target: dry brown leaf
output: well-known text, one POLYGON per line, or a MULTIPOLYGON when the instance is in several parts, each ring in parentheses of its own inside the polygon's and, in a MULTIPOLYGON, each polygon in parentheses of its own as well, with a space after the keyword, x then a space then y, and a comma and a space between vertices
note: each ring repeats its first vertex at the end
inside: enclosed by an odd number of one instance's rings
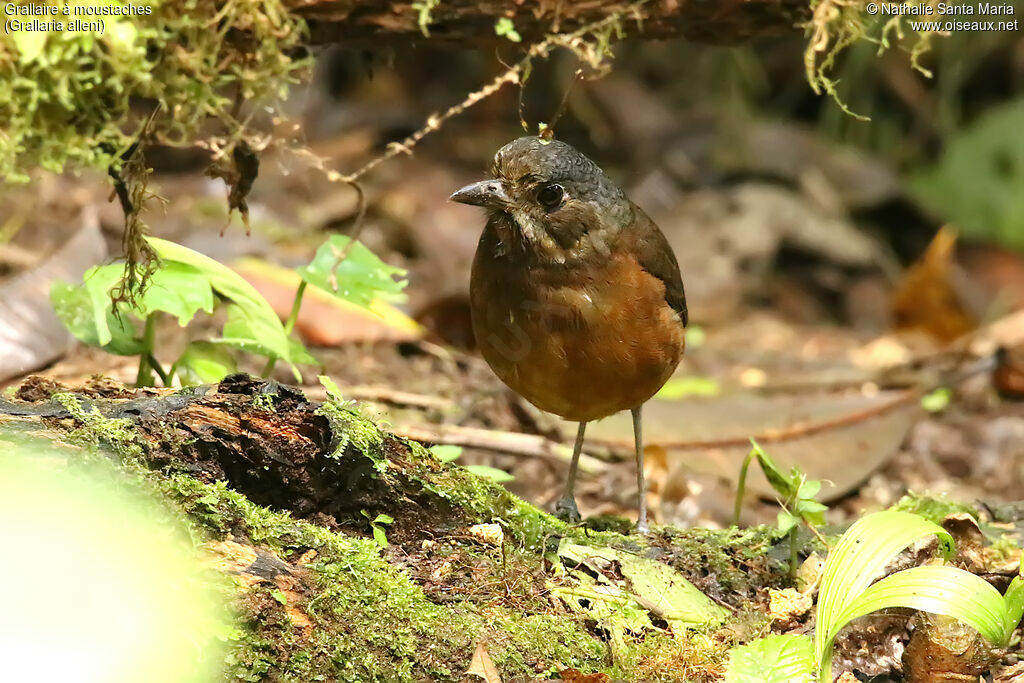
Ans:
POLYGON ((274 577, 274 582, 285 598, 285 611, 294 626, 301 629, 307 629, 313 626, 307 614, 296 606, 303 598, 299 591, 301 584, 296 577, 288 574, 280 574, 274 577))
POLYGON ((769 615, 773 621, 783 624, 794 624, 810 611, 813 603, 810 595, 806 595, 793 588, 769 589, 769 615))
POLYGON ((1020 662, 1012 665, 996 669, 994 673, 993 683, 1024 683, 1024 662, 1020 662))
MULTIPOLYGON (((895 453, 920 409, 917 400, 907 401, 903 392, 881 391, 872 395, 853 393, 824 394, 819 391, 793 394, 762 395, 743 391, 711 397, 690 397, 678 400, 654 399, 644 405, 644 429, 646 452, 652 454, 651 489, 662 499, 672 502, 671 493, 685 492, 686 481, 693 471, 735 481, 750 446, 749 437, 755 437, 785 471, 796 464, 811 478, 827 480, 819 496, 823 503, 837 499, 852 490, 895 453)), ((625 454, 633 452, 632 425, 628 411, 588 424, 587 441, 611 446, 625 454)), ((758 468, 750 468, 747 490, 766 496, 775 495, 758 468)), ((564 422, 563 433, 573 433, 576 425, 564 422)))
POLYGON ((299 629, 312 629, 313 625, 305 612, 289 604, 285 609, 287 615, 293 626, 299 629))
POLYGON ((984 535, 977 521, 973 516, 962 512, 949 515, 942 521, 942 525, 951 535, 954 539, 958 562, 962 563, 962 567, 974 573, 982 573, 988 569, 986 561, 984 535))
POLYGON ((1024 345, 1016 348, 1003 350, 997 358, 997 366, 993 374, 993 384, 995 388, 1003 398, 1017 400, 1024 399, 1024 345))
POLYGON ((974 629, 950 617, 919 612, 915 618, 916 624, 903 656, 904 671, 908 683, 945 683, 949 681, 975 681, 990 668, 999 655, 974 629))
POLYGON ((486 545, 499 546, 503 546, 504 538, 503 530, 499 524, 489 523, 483 523, 470 526, 468 530, 470 535, 478 542, 486 545))
MULTIPOLYGON (((402 342, 418 340, 424 331, 417 323, 395 307, 383 301, 374 301, 370 310, 345 301, 311 286, 307 291, 296 324, 296 330, 304 341, 314 346, 330 347, 353 342, 376 341, 402 342)), ((232 267, 263 296, 283 320, 290 314, 296 288, 301 280, 295 271, 252 258, 239 260, 232 267)))
POLYGON ((501 679, 498 671, 488 653, 485 640, 481 640, 478 644, 474 652, 472 660, 469 668, 466 672, 467 675, 476 675, 483 679, 488 683, 501 683, 501 679))
POLYGON ((973 314, 966 308, 962 288, 957 283, 957 267, 954 261, 954 252, 957 236, 955 231, 947 225, 938 232, 922 257, 907 270, 892 296, 891 305, 894 323, 896 329, 926 332, 940 341, 951 341, 975 329, 978 324, 973 314))
POLYGON ((59 281, 78 282, 88 268, 103 262, 107 252, 95 210, 91 206, 83 213, 83 225, 63 246, 39 263, 0 284, 0 381, 21 375, 46 365, 59 358, 74 345, 74 340, 63 324, 57 317, 50 302, 49 293, 52 284, 59 281))

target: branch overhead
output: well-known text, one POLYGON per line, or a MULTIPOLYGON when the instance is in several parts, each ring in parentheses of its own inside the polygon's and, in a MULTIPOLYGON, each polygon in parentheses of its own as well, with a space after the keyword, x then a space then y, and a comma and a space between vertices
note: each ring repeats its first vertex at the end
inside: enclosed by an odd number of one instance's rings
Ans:
POLYGON ((383 2, 379 0, 288 0, 292 10, 309 21, 312 43, 348 42, 374 42, 396 38, 485 45, 509 40, 496 34, 495 27, 499 20, 510 20, 517 34, 526 42, 540 40, 548 33, 572 31, 615 14, 622 17, 622 27, 631 36, 651 39, 681 37, 698 42, 723 44, 738 43, 755 37, 782 34, 793 30, 810 16, 808 0, 650 0, 646 2, 624 2, 620 0, 543 0, 537 3, 502 1, 478 2, 471 0, 424 0, 413 2, 383 2))

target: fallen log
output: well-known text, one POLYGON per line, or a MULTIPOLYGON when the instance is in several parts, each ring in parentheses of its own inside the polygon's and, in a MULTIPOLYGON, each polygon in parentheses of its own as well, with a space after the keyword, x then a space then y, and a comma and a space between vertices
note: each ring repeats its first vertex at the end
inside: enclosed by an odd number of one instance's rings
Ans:
POLYGON ((461 681, 482 640, 505 680, 570 669, 615 672, 637 679, 655 652, 676 651, 680 629, 700 628, 710 635, 698 656, 722 659, 737 619, 751 622, 750 603, 768 587, 786 583, 785 548, 776 549, 776 534, 769 528, 717 531, 664 528, 647 538, 567 525, 466 469, 439 461, 421 444, 381 431, 352 404, 332 398, 317 404, 292 387, 236 374, 215 385, 182 390, 135 390, 101 380, 73 390, 37 379, 24 383, 12 400, 0 400, 0 435, 15 422, 79 443, 90 440, 119 465, 125 478, 141 478, 191 527, 211 564, 235 583, 234 605, 240 616, 224 665, 227 680, 461 681), (701 609, 688 615, 633 587, 636 573, 659 568, 651 582, 667 581, 663 591, 686 589, 701 609), (636 611, 629 627, 608 618, 603 598, 636 611), (587 583, 596 580, 606 587, 589 598, 587 583))
POLYGON ((454 1, 436 2, 381 2, 377 0, 289 0, 289 8, 308 21, 312 43, 381 44, 428 40, 436 42, 483 47, 509 41, 495 32, 498 20, 508 20, 524 42, 542 39, 548 33, 572 31, 615 15, 621 16, 620 25, 630 36, 655 39, 681 36, 698 43, 733 44, 757 37, 792 32, 810 17, 810 4, 803 0, 729 0, 705 1, 654 0, 647 2, 624 2, 620 0, 589 0, 585 2, 565 2, 554 0, 539 3, 454 1))

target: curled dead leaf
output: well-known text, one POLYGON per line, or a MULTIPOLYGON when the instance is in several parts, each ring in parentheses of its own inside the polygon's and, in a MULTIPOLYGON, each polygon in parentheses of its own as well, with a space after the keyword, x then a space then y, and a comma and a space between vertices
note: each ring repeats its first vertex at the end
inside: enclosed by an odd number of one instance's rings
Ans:
POLYGON ((489 523, 471 525, 468 530, 471 536, 478 542, 486 545, 501 546, 504 541, 504 536, 502 528, 499 524, 489 523))
POLYGON ((993 376, 993 384, 995 388, 1003 398, 1017 400, 1024 400, 1024 345, 1011 349, 1001 349, 997 355, 997 364, 993 376))
POLYGON ((894 323, 897 329, 923 331, 941 341, 951 341, 975 329, 977 322, 975 317, 965 304, 962 277, 954 258, 957 235, 953 229, 947 226, 938 232, 921 258, 908 269, 892 295, 891 306, 894 323))
POLYGON ((903 662, 907 682, 912 683, 943 683, 947 681, 974 680, 987 671, 997 657, 990 645, 972 628, 950 617, 920 612, 916 618, 918 625, 914 630, 903 656, 903 662))
POLYGON ((825 560, 816 552, 812 552, 800 566, 797 573, 796 580, 798 589, 803 593, 813 597, 817 590, 818 585, 824 570, 825 560))
POLYGON ((794 624, 810 611, 813 603, 811 597, 793 588, 769 589, 769 613, 772 620, 784 624, 794 624))
POLYGON ((488 653, 485 640, 481 640, 478 644, 474 652, 470 666, 466 672, 467 675, 474 675, 483 679, 488 683, 501 683, 501 679, 498 671, 488 653))
POLYGON ((948 515, 942 522, 942 526, 951 534, 954 540, 958 559, 968 571, 978 573, 986 570, 986 566, 984 550, 985 540, 984 535, 976 519, 969 514, 961 512, 948 515))

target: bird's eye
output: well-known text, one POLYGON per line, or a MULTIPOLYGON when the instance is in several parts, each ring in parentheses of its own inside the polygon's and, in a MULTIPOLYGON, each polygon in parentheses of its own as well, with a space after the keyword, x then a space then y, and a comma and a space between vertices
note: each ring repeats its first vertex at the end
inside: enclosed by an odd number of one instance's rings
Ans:
POLYGON ((562 202, 564 195, 564 190, 560 185, 552 183, 543 186, 537 193, 537 200, 539 204, 547 210, 551 210, 557 208, 562 202))

